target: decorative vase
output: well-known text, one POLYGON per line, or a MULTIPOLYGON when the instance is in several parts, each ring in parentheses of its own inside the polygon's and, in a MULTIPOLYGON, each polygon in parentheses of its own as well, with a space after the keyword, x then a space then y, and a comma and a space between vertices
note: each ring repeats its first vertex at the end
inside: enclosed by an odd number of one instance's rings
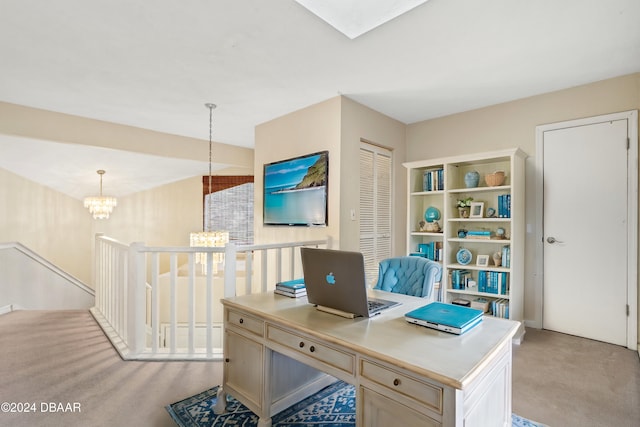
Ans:
POLYGON ((497 267, 501 266, 501 260, 502 256, 500 252, 495 252, 492 257, 495 265, 497 267))
POLYGON ((470 171, 465 174, 464 179, 465 184, 467 188, 473 188, 478 186, 480 177, 479 172, 475 171, 470 171))
POLYGON ((460 218, 469 218, 470 211, 470 207, 459 207, 458 209, 460 218))

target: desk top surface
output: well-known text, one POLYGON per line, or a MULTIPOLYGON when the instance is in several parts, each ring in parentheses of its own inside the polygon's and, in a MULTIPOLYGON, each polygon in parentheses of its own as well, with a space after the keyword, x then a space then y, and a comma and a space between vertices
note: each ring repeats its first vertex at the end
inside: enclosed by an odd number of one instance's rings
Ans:
POLYGON ((317 310, 307 302, 306 297, 290 298, 269 292, 222 299, 225 306, 243 310, 264 319, 308 334, 363 355, 369 356, 433 379, 446 385, 461 389, 480 373, 485 366, 490 363, 505 343, 510 341, 519 327, 519 322, 486 316, 480 324, 462 335, 455 335, 407 323, 404 319, 404 314, 427 303, 425 299, 372 290, 369 296, 396 301, 403 303, 374 317, 349 319, 317 310))

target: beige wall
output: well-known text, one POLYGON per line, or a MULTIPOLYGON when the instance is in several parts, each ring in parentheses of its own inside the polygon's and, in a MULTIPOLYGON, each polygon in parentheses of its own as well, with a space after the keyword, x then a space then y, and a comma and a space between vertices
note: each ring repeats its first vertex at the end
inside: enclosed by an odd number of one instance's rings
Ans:
MULTIPOLYGON (((361 105, 345 97, 338 96, 260 125, 256 127, 255 157, 255 238, 258 243, 310 240, 330 238, 332 247, 356 251, 359 246, 359 222, 350 220, 350 209, 359 210, 359 154, 360 140, 364 139, 381 146, 394 150, 395 186, 400 206, 405 205, 404 171, 401 165, 405 158, 404 145, 405 126, 401 123, 361 105), (263 183, 262 168, 264 164, 322 150, 329 150, 329 226, 320 228, 263 226, 261 209, 263 197, 262 190, 263 183)), ((396 239, 398 248, 404 248, 404 209, 399 207, 396 239)))
POLYGON ((93 288, 92 258, 94 247, 93 239, 96 233, 103 233, 124 243, 143 242, 147 245, 170 246, 189 246, 189 232, 202 230, 202 182, 199 176, 119 198, 117 206, 108 220, 94 220, 83 205, 83 201, 73 198, 0 168, 0 192, 4 199, 0 207, 0 242, 19 242, 89 286, 93 288))
POLYGON ((92 241, 90 232, 93 220, 80 201, 0 168, 0 193, 3 199, 0 205, 0 242, 19 242, 83 282, 87 284, 91 283, 91 259, 92 241))
POLYGON ((142 242, 150 246, 189 246, 189 236, 190 232, 202 230, 202 179, 199 175, 191 178, 127 196, 118 199, 118 204, 108 221, 93 221, 93 233, 101 233, 125 243, 136 242, 142 242))
MULTIPOLYGON (((530 156, 526 163, 526 221, 528 229, 525 248, 527 263, 525 267, 525 319, 532 324, 540 324, 539 315, 541 308, 536 306, 536 293, 535 266, 535 194, 534 170, 536 154, 535 127, 539 125, 636 109, 640 109, 640 73, 634 74, 506 103, 445 117, 412 124, 407 127, 407 159, 411 161, 514 147, 520 147, 530 156)), ((568 167, 566 171, 571 172, 572 168, 568 167)))

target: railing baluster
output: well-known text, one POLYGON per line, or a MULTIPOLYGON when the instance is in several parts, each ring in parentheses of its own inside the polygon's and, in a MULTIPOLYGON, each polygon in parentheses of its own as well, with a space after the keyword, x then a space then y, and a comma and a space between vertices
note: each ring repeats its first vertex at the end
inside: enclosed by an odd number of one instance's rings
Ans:
POLYGON ((289 270, 289 279, 292 280, 297 278, 295 275, 295 247, 291 247, 289 251, 290 255, 289 262, 290 267, 289 270))
POLYGON ((128 273, 130 266, 128 255, 126 251, 122 250, 118 250, 118 256, 120 260, 123 267, 119 274, 119 279, 121 284, 121 288, 123 305, 121 309, 122 322, 121 323, 120 333, 122 333, 125 338, 128 330, 128 322, 130 322, 127 315, 127 308, 129 305, 129 301, 128 286, 132 285, 128 282, 128 273))
POLYGON ((206 312, 206 349, 207 357, 211 358, 213 354, 213 311, 214 307, 213 294, 213 270, 212 266, 213 260, 213 253, 209 252, 207 255, 207 264, 208 266, 206 280, 206 302, 205 306, 206 312))
POLYGON ((155 252, 151 254, 151 326, 152 340, 151 338, 152 348, 152 353, 155 354, 158 352, 159 326, 159 289, 158 285, 159 265, 159 253, 155 252))
POLYGON ((282 281, 282 248, 276 248, 276 274, 275 281, 276 283, 282 281))
POLYGON ((188 288, 188 353, 193 354, 195 351, 194 337, 195 333, 195 268, 194 253, 189 253, 189 265, 188 288))
POLYGON ((253 293, 255 263, 260 262, 260 282, 255 284, 258 290, 269 291, 271 281, 285 280, 288 272, 289 278, 296 278, 296 271, 300 271, 300 259, 296 255, 300 246, 327 245, 327 241, 317 241, 262 245, 239 246, 229 242, 224 248, 181 248, 147 247, 138 242, 128 246, 97 234, 95 250, 96 265, 94 266, 96 294, 94 310, 102 316, 100 321, 102 326, 111 328, 108 334, 125 359, 159 358, 166 353, 166 358, 215 359, 221 357, 222 343, 213 339, 219 339, 214 322, 222 308, 216 297, 219 282, 213 268, 214 254, 225 252, 223 297, 231 297, 237 295, 237 253, 243 253, 245 278, 244 284, 247 295, 253 293), (195 252, 207 252, 207 269, 206 280, 196 277, 195 252), (186 351, 178 345, 178 313, 185 318, 188 336, 186 351), (196 323, 196 318, 206 322, 206 346, 196 340, 200 325, 196 323), (195 301, 199 289, 206 292, 206 301, 202 308, 207 312, 202 314, 195 301), (188 270, 187 277, 181 277, 179 265, 180 257, 186 254, 188 270), (169 269, 168 274, 162 272, 162 253, 169 253, 169 269), (186 302, 186 306, 178 306, 178 298, 186 302), (152 335, 148 345, 148 324, 152 335), (161 329, 164 323, 169 323, 166 331, 161 329), (146 273, 148 267, 150 272, 150 278, 146 273))
POLYGON ((119 331, 121 328, 120 318, 123 305, 123 301, 121 299, 121 295, 120 288, 121 290, 120 276, 119 272, 121 272, 120 259, 118 251, 114 250, 112 255, 113 263, 113 273, 114 277, 113 284, 113 293, 114 305, 113 310, 114 314, 113 315, 115 329, 119 331))
POLYGON ((252 294, 253 267, 253 263, 254 251, 246 251, 245 254, 245 294, 252 294))
POLYGON ((170 304, 169 302, 170 310, 170 336, 171 340, 170 345, 170 351, 173 355, 176 353, 177 343, 177 293, 176 289, 177 283, 177 254, 172 251, 170 259, 170 304))
POLYGON ((262 292, 266 292, 267 291, 268 271, 268 250, 266 249, 262 249, 261 252, 261 288, 262 292))
POLYGON ((113 320, 114 295, 113 288, 113 262, 112 260, 113 256, 114 248, 109 248, 106 259, 106 271, 108 283, 112 284, 108 289, 107 300, 108 304, 107 309, 109 319, 113 320))
POLYGON ((145 281, 145 268, 146 258, 144 252, 142 252, 143 243, 133 243, 130 247, 130 254, 129 263, 130 267, 128 280, 129 286, 130 303, 127 308, 129 318, 131 319, 129 327, 128 340, 127 344, 131 352, 134 356, 139 356, 145 346, 145 311, 146 305, 145 290, 146 286, 145 281))
POLYGON ((224 281, 224 297, 231 297, 236 296, 236 245, 232 243, 227 243, 225 246, 225 258, 224 281))

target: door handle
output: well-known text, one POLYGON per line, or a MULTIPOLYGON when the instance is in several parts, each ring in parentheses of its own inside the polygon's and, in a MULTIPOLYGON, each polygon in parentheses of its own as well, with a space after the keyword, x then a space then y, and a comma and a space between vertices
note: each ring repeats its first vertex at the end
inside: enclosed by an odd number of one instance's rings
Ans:
POLYGON ((551 236, 547 238, 547 242, 551 244, 558 243, 562 244, 563 242, 558 240, 554 237, 551 236))

